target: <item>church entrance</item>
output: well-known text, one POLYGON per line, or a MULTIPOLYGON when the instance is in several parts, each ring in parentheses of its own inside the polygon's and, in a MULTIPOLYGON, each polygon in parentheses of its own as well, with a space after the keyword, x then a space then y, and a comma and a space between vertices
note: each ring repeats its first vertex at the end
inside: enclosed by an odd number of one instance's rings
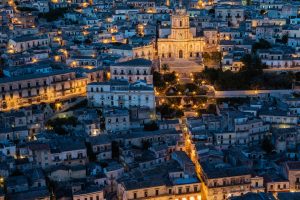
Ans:
POLYGON ((183 51, 181 50, 179 50, 179 58, 183 58, 183 51))

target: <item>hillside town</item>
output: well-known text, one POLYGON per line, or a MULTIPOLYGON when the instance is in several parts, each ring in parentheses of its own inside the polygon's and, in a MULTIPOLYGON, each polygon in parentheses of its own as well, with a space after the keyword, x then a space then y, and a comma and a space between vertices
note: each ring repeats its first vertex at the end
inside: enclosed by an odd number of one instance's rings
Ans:
POLYGON ((0 200, 226 200, 300 200, 300 2, 295 0, 68 0, 0 0, 0 200))

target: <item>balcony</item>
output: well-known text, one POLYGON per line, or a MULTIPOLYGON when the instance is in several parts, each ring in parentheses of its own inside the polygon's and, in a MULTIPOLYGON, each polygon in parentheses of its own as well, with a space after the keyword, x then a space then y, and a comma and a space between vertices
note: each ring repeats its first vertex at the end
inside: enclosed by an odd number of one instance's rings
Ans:
POLYGON ((228 184, 216 185, 217 186, 212 185, 214 186, 209 186, 209 188, 214 188, 229 187, 244 186, 244 188, 246 188, 245 186, 249 185, 249 187, 251 183, 250 181, 248 182, 236 182, 228 184))

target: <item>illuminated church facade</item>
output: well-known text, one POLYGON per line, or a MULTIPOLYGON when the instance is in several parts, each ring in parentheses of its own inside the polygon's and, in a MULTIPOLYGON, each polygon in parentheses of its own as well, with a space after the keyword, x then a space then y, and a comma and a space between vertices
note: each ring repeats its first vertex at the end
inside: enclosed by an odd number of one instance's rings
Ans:
POLYGON ((170 33, 167 37, 163 38, 157 38, 156 42, 150 45, 141 47, 137 47, 133 49, 133 54, 134 58, 144 58, 152 60, 156 59, 160 59, 162 61, 166 60, 167 61, 178 59, 189 60, 196 60, 201 58, 201 54, 205 45, 204 37, 195 37, 190 27, 189 15, 187 14, 185 9, 177 9, 171 17, 171 28, 170 33))

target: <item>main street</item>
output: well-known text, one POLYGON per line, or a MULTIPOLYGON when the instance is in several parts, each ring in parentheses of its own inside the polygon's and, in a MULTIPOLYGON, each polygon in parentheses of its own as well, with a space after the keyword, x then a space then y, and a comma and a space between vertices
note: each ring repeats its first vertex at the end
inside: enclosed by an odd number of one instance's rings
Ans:
POLYGON ((202 168, 200 164, 199 159, 195 145, 191 136, 188 130, 188 128, 186 122, 186 118, 184 117, 182 117, 180 121, 180 127, 182 131, 183 140, 185 145, 185 150, 186 154, 190 157, 191 161, 194 163, 195 167, 196 174, 199 179, 201 183, 200 189, 201 188, 200 192, 201 194, 202 200, 206 200, 207 193, 207 189, 205 183, 204 174, 202 170, 202 168))

